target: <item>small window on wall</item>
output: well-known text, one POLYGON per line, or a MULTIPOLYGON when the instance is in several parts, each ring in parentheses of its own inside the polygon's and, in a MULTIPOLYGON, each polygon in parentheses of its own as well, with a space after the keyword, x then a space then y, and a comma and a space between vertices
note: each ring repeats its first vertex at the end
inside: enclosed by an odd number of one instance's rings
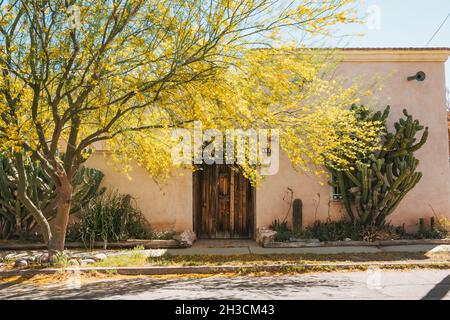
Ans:
POLYGON ((331 194, 332 200, 337 201, 342 200, 342 194, 337 182, 338 182, 337 178, 334 174, 332 177, 333 186, 331 188, 331 194))

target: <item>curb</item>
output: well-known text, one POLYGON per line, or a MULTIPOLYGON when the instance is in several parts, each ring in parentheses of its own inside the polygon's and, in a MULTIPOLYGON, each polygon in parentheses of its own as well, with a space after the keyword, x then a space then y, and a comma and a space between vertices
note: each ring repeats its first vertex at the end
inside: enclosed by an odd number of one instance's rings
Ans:
POLYGON ((64 268, 29 269, 8 271, 0 271, 0 277, 35 275, 43 274, 48 275, 60 273, 88 273, 92 272, 107 273, 111 273, 123 275, 181 275, 204 274, 231 273, 268 272, 297 272, 301 273, 312 272, 320 272, 344 270, 363 269, 377 268, 382 269, 396 269, 419 268, 442 269, 450 269, 450 262, 418 262, 391 262, 387 263, 379 262, 345 263, 307 264, 292 264, 252 265, 192 266, 143 267, 106 267, 64 268))
MULTIPOLYGON (((133 241, 113 242, 107 244, 107 250, 112 249, 127 249, 133 248, 137 246, 142 246, 146 249, 177 249, 186 248, 186 246, 181 245, 178 241, 174 240, 137 240, 133 241)), ((9 250, 13 251, 15 250, 19 251, 32 250, 47 250, 47 245, 40 243, 31 243, 27 244, 15 243, 7 244, 9 243, 0 243, 0 251, 4 251, 9 250)), ((82 242, 69 242, 64 246, 68 249, 86 249, 86 245, 82 242)), ((103 249, 105 244, 102 242, 94 242, 93 247, 95 249, 103 249)))
POLYGON ((338 241, 316 242, 304 242, 300 241, 296 242, 270 242, 263 245, 264 248, 309 248, 332 247, 354 247, 358 246, 375 247, 384 247, 404 245, 450 245, 450 239, 440 240, 425 239, 423 240, 387 240, 370 242, 362 241, 338 241))
MULTIPOLYGON (((356 247, 360 246, 371 247, 384 247, 404 245, 450 245, 450 239, 442 240, 425 240, 391 240, 370 242, 360 241, 340 241, 318 242, 275 242, 265 243, 260 247, 267 248, 313 248, 336 247, 356 247)), ((107 250, 114 249, 129 249, 138 246, 142 246, 146 249, 185 249, 190 247, 184 245, 175 240, 133 240, 130 241, 107 243, 107 250)), ((30 243, 26 244, 18 243, 4 243, 0 242, 0 251, 6 251, 47 250, 46 244, 36 243, 30 243)), ((70 242, 65 244, 67 249, 86 249, 85 243, 79 242, 70 242)), ((104 249, 104 243, 102 242, 95 242, 92 249, 104 249)))

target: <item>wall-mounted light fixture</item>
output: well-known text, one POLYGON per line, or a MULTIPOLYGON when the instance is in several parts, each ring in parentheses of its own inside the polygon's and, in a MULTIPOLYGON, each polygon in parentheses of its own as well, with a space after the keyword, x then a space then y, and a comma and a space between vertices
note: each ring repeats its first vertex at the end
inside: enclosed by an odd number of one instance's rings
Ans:
POLYGON ((410 81, 417 80, 415 81, 420 81, 420 82, 425 80, 426 79, 426 75, 425 72, 421 71, 418 72, 413 76, 408 77, 407 80, 410 81))

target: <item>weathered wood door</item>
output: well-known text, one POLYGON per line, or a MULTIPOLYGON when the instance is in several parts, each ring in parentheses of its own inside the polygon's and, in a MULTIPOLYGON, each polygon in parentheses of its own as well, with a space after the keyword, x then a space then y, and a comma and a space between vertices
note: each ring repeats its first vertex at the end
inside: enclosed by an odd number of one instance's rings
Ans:
POLYGON ((194 224, 198 238, 211 239, 248 239, 253 238, 254 219, 253 208, 253 189, 249 181, 241 174, 236 172, 226 165, 203 165, 194 175, 194 224))

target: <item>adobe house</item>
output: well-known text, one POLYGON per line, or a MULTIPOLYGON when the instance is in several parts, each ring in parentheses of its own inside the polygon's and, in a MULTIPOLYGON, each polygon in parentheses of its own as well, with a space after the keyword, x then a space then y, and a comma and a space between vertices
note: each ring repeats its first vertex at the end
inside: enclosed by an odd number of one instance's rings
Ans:
MULTIPOLYGON (((131 175, 131 180, 107 165, 101 151, 97 151, 89 160, 87 165, 101 170, 105 173, 104 184, 136 198, 139 206, 154 229, 172 229, 176 231, 194 230, 200 238, 254 238, 257 228, 267 226, 276 218, 285 219, 289 207, 286 197, 292 192, 293 198, 303 199, 304 224, 312 223, 315 219, 338 218, 345 214, 341 202, 333 197, 333 188, 320 182, 316 176, 296 173, 285 155, 281 154, 279 172, 267 177, 261 186, 254 190, 242 176, 231 174, 227 166, 211 167, 199 174, 181 170, 175 170, 171 179, 163 186, 157 185, 142 168, 135 167, 131 175), (228 184, 232 186, 230 192, 216 189, 228 184)), ((424 125, 430 128, 429 140, 415 155, 421 160, 419 168, 423 173, 423 179, 406 197, 391 217, 393 225, 404 225, 409 229, 413 229, 421 217, 427 218, 434 213, 450 217, 450 174, 445 82, 445 63, 450 53, 450 48, 360 48, 356 49, 344 49, 342 62, 338 68, 338 73, 350 79, 361 76, 369 78, 376 74, 387 74, 383 90, 379 94, 380 108, 391 105, 390 125, 401 117, 404 108, 424 125), (421 70, 426 76, 425 82, 407 78, 416 75, 421 70)))

